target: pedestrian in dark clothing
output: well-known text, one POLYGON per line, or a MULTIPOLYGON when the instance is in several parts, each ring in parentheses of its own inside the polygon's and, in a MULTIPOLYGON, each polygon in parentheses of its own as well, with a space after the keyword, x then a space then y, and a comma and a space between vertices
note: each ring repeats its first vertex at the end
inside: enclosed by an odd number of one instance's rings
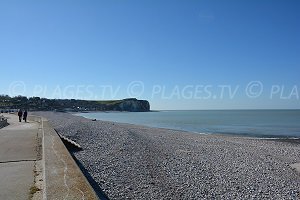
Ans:
POLYGON ((21 122, 23 113, 21 109, 18 111, 19 121, 20 122, 21 122))
POLYGON ((23 115, 23 119, 26 123, 27 121, 27 114, 28 116, 27 110, 25 110, 23 115))

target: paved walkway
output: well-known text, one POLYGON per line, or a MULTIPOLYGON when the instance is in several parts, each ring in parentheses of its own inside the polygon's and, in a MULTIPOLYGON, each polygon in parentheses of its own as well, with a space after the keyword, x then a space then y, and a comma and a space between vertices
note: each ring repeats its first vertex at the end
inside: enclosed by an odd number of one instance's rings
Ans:
POLYGON ((0 129, 0 199, 5 199, 9 200, 11 199, 18 200, 29 199, 30 195, 30 189, 34 184, 34 174, 35 162, 37 159, 37 141, 38 125, 32 122, 28 123, 22 122, 18 122, 18 116, 11 114, 5 114, 4 116, 8 118, 9 126, 0 129))

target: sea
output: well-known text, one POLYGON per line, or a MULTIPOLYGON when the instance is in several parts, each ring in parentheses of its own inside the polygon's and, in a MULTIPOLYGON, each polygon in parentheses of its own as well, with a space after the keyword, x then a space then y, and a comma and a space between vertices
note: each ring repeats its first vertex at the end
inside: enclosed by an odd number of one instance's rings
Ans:
POLYGON ((133 124, 151 127, 163 128, 179 130, 202 134, 227 134, 243 136, 248 136, 270 138, 300 138, 300 110, 173 110, 171 111, 134 112, 100 112, 80 113, 75 114, 86 118, 107 121, 133 124))

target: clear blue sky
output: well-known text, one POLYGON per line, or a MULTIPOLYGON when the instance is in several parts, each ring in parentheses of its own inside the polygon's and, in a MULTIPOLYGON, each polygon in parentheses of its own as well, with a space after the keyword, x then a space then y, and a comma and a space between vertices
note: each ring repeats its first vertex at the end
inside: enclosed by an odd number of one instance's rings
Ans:
POLYGON ((300 0, 237 0, 219 1, 209 0, 205 1, 195 0, 150 0, 136 1, 122 0, 92 1, 64 0, 34 1, 30 0, 22 1, 0 1, 0 63, 1 73, 0 94, 35 96, 55 98, 108 99, 134 97, 149 100, 153 109, 189 109, 274 108, 300 108, 300 0), (229 86, 232 91, 238 88, 232 97, 226 92, 229 86), (259 81, 260 85, 255 85, 251 87, 251 81, 259 81), (222 95, 221 88, 226 85, 222 95))

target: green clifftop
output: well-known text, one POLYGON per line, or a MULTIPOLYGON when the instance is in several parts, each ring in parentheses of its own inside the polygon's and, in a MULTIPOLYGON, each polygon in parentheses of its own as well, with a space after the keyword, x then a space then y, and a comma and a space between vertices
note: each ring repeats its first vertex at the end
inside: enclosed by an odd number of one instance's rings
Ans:
POLYGON ((69 111, 118 111, 141 112, 145 112, 150 111, 150 103, 146 100, 139 100, 135 98, 131 98, 119 100, 98 101, 92 100, 86 100, 64 99, 51 99, 36 97, 32 97, 28 98, 23 96, 11 97, 4 95, 0 95, 0 110, 18 109, 41 110, 46 110, 69 111))

